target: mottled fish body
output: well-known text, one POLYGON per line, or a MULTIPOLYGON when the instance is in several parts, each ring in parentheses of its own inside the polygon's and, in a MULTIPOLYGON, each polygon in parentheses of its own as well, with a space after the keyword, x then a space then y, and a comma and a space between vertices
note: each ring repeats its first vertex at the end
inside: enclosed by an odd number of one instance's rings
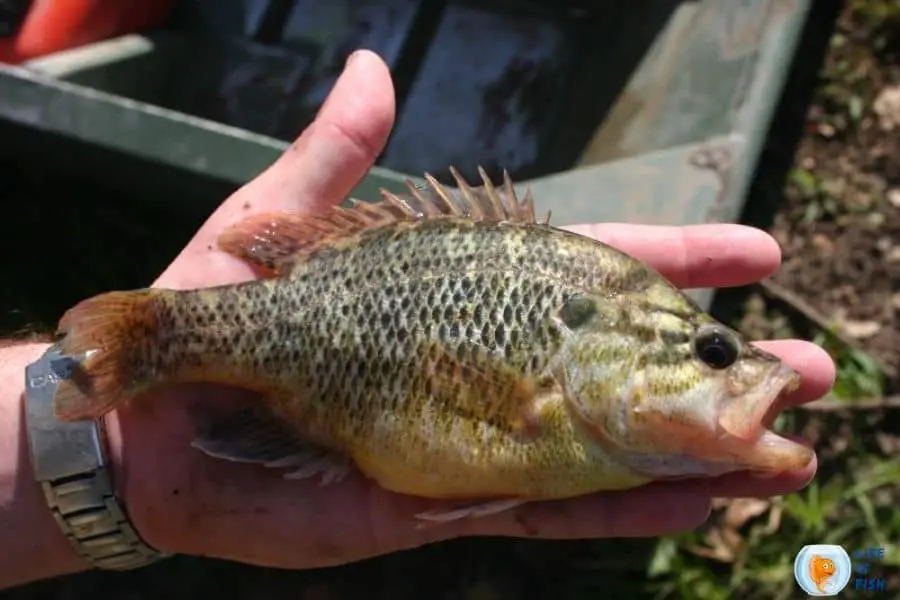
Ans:
POLYGON ((630 488, 658 479, 714 475, 742 469, 777 471, 805 466, 813 456, 808 448, 773 434, 766 426, 770 408, 783 388, 797 385, 797 374, 777 358, 759 350, 716 321, 649 266, 602 243, 535 220, 532 198, 518 199, 509 179, 497 189, 482 172, 484 185, 472 189, 454 172, 459 188, 451 191, 428 176, 428 185, 403 196, 385 193, 381 203, 358 203, 317 215, 280 213, 251 216, 221 235, 219 247, 265 270, 261 280, 198 290, 150 289, 102 294, 76 305, 60 321, 63 354, 84 357, 78 376, 61 383, 54 404, 62 419, 95 418, 150 389, 174 382, 215 382, 261 392, 260 403, 203 432, 193 444, 211 456, 284 468, 291 478, 319 475, 334 483, 354 467, 389 491, 471 503, 458 511, 420 515, 437 521, 491 513, 528 501, 565 498, 603 490, 630 488))

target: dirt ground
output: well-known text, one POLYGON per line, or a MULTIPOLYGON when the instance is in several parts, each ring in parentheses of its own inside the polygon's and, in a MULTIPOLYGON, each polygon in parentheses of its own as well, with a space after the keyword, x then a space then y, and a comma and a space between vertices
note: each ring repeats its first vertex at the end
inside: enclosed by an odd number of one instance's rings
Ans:
MULTIPOLYGON (((784 264, 768 294, 786 299, 815 324, 835 327, 854 348, 869 353, 887 374, 886 387, 897 390, 900 378, 900 157, 900 1, 881 2, 850 2, 840 18, 806 124, 806 133, 800 146, 783 202, 771 230, 783 248, 784 264)), ((744 326, 755 333, 771 333, 778 320, 760 319, 759 303, 751 303, 744 326)))

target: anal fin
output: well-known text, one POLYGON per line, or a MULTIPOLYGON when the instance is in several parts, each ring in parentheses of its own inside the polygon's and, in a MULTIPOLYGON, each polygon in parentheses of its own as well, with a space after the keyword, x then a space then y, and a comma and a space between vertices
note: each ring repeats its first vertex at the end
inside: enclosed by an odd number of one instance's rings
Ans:
POLYGON ((287 470, 283 478, 298 480, 321 476, 320 485, 327 485, 342 481, 353 468, 349 458, 305 440, 269 411, 253 406, 219 420, 208 419, 191 445, 211 457, 236 462, 260 464, 268 468, 287 470))
POLYGON ((526 503, 528 500, 512 498, 513 499, 500 499, 470 504, 444 510, 438 509, 419 513, 414 516, 421 522, 416 527, 420 529, 440 524, 464 519, 479 518, 496 514, 510 510, 526 503))

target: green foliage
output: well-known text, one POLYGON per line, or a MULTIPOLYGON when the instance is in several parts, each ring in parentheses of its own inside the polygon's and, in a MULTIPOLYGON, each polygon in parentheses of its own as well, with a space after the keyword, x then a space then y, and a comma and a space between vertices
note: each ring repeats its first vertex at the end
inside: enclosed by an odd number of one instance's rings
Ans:
POLYGON ((831 334, 822 332, 813 341, 829 352, 836 364, 837 373, 832 395, 838 398, 850 400, 858 398, 870 398, 883 396, 885 381, 885 375, 877 363, 869 355, 862 351, 854 348, 848 348, 835 339, 831 334))

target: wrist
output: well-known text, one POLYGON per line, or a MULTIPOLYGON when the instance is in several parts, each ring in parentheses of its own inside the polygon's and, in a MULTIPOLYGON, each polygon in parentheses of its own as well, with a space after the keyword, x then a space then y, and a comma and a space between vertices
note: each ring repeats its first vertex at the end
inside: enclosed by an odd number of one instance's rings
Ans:
POLYGON ((30 453, 35 478, 39 483, 55 520, 78 554, 93 566, 105 570, 130 570, 150 564, 165 556, 146 544, 134 527, 124 506, 116 472, 117 458, 124 454, 120 451, 110 453, 110 444, 105 431, 106 419, 66 421, 56 418, 55 397, 61 378, 77 377, 77 368, 72 358, 61 355, 58 347, 54 347, 25 368, 25 413, 30 453))
POLYGON ((0 588, 88 569, 89 565, 80 557, 59 528, 53 517, 40 486, 35 480, 29 450, 23 410, 25 367, 43 354, 50 344, 22 343, 0 347, 0 588))

